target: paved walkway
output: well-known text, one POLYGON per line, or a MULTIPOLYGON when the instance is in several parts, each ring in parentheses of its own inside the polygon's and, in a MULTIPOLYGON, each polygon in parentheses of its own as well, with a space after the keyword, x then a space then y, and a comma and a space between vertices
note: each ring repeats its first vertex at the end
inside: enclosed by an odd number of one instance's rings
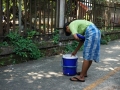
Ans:
MULTIPOLYGON (((31 61, 29 62, 16 65, 12 65, 3 67, 0 67, 0 90, 120 90, 120 40, 114 40, 116 41, 112 41, 107 45, 101 45, 101 62, 97 64, 98 63, 93 63, 91 67, 88 72, 88 77, 87 77, 85 82, 73 82, 68 79, 72 76, 65 76, 62 74, 62 70, 61 63, 62 55, 59 55, 47 58, 41 58, 40 60, 36 61, 31 61)), ((82 62, 82 52, 78 52, 79 59, 78 62, 78 68, 79 72, 81 70, 82 62)))

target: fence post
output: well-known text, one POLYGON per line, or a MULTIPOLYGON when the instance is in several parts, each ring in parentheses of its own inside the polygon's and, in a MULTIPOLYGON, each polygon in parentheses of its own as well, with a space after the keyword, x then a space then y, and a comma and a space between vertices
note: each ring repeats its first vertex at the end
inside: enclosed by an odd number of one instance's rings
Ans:
MULTIPOLYGON (((64 23, 64 19, 65 15, 64 17, 65 9, 65 0, 60 0, 60 7, 59 20, 59 28, 63 28, 64 23)), ((60 30, 59 34, 61 35, 62 34, 62 30, 60 30)))
POLYGON ((3 14, 2 5, 2 0, 0 0, 0 29, 1 27, 0 32, 0 36, 4 35, 3 34, 3 30, 2 19, 3 14))
POLYGON ((22 29, 21 20, 21 0, 17 1, 19 2, 19 34, 20 34, 22 29))
POLYGON ((59 3, 60 5, 59 0, 57 0, 57 1, 56 5, 57 3, 56 8, 56 23, 55 21, 57 29, 59 26, 59 12, 60 14, 59 10, 60 8, 58 7, 60 7, 59 3))

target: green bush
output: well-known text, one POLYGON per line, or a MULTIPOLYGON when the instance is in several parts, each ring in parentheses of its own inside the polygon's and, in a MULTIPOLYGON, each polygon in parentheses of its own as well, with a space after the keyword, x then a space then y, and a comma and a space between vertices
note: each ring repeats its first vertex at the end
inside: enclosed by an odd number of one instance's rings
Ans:
POLYGON ((52 36, 53 42, 54 44, 58 44, 59 42, 59 31, 57 30, 55 30, 53 34, 53 38, 52 36))
POLYGON ((100 43, 103 45, 107 45, 109 41, 110 42, 111 41, 111 37, 108 35, 103 35, 103 37, 101 39, 100 43))
POLYGON ((9 40, 8 44, 9 42, 10 46, 14 47, 13 48, 13 50, 15 54, 21 57, 25 58, 36 59, 40 57, 41 55, 40 51, 36 45, 35 45, 31 39, 31 38, 34 34, 31 36, 32 35, 27 35, 29 36, 25 38, 19 35, 18 33, 14 32, 10 32, 7 36, 7 37, 9 40))

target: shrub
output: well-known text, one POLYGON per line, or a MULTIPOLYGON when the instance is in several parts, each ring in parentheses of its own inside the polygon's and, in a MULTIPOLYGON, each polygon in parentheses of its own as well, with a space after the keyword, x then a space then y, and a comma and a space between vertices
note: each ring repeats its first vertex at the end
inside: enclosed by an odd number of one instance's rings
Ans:
POLYGON ((14 47, 13 48, 13 50, 16 55, 20 55, 19 56, 24 58, 25 56, 25 58, 36 59, 40 57, 41 55, 40 51, 36 45, 35 45, 31 39, 32 36, 34 35, 30 36, 30 38, 28 37, 25 38, 19 35, 18 33, 14 32, 10 32, 7 36, 7 37, 9 40, 8 44, 9 42, 10 46, 14 47))

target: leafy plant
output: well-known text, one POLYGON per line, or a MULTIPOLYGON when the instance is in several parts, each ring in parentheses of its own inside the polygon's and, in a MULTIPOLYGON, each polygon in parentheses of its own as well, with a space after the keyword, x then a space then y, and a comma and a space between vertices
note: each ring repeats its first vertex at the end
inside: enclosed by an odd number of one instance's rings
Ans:
POLYGON ((28 39, 32 39, 33 37, 37 32, 33 30, 32 31, 28 31, 27 33, 27 37, 28 39))
POLYGON ((7 46, 8 46, 8 44, 5 40, 5 42, 0 43, 0 47, 7 46))
POLYGON ((105 37, 108 43, 109 41, 110 43, 111 39, 109 35, 108 35, 105 37))
MULTIPOLYGON (((36 45, 35 45, 31 39, 32 38, 28 38, 29 36, 28 34, 28 37, 24 38, 17 33, 15 32, 10 32, 7 36, 9 40, 9 44, 13 47, 14 50, 13 50, 15 54, 24 58, 28 58, 35 59, 39 58, 41 55, 40 51, 36 45)), ((32 36, 35 34, 30 35, 32 36)))
POLYGON ((109 35, 105 36, 104 34, 103 37, 101 39, 100 43, 103 45, 107 44, 105 45, 107 45, 109 41, 110 43, 111 39, 109 35))
POLYGON ((53 38, 51 39, 53 39, 53 43, 56 44, 60 43, 59 42, 59 31, 57 30, 55 30, 53 34, 53 38))
POLYGON ((101 39, 100 43, 103 45, 107 45, 108 43, 105 39, 101 39))
POLYGON ((0 65, 4 65, 4 61, 2 61, 1 60, 0 65))

